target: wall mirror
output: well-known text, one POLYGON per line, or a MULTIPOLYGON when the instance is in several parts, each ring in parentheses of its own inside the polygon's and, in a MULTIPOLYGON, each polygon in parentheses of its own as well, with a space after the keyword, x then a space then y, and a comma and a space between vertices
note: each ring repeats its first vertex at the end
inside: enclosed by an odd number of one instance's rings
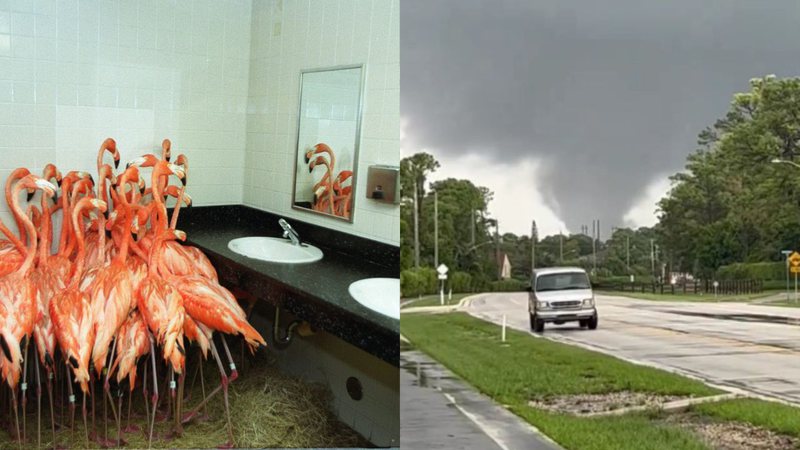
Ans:
POLYGON ((356 175, 363 97, 364 65, 355 65, 301 71, 299 117, 294 186, 292 208, 309 211, 352 222, 355 198, 356 175))

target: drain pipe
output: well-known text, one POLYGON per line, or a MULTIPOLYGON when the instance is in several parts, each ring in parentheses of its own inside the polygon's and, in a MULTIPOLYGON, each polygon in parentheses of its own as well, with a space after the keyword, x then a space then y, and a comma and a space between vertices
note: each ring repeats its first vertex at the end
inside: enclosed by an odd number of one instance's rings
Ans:
POLYGON ((281 349, 288 347, 292 340, 294 329, 303 322, 297 319, 291 322, 287 327, 283 337, 280 337, 280 327, 279 323, 280 313, 280 307, 276 305, 275 310, 273 326, 273 339, 275 346, 281 349))

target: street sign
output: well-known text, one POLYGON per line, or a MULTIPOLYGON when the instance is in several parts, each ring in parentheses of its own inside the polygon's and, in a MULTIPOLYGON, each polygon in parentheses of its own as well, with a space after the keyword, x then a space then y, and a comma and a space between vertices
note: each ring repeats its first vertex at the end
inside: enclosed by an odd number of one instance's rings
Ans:
POLYGON ((799 253, 795 251, 790 255, 789 255, 788 259, 790 267, 790 271, 793 273, 800 273, 800 253, 799 253))
POLYGON ((713 287, 716 288, 719 286, 719 282, 718 281, 714 281, 713 283, 713 287))
POLYGON ((445 280, 447 279, 447 275, 445 274, 439 274, 438 277, 439 280, 445 280))
MULTIPOLYGON (((448 268, 445 264, 441 264, 437 267, 437 272, 441 275, 446 275, 449 269, 448 268)), ((800 255, 797 256, 800 258, 800 255)))

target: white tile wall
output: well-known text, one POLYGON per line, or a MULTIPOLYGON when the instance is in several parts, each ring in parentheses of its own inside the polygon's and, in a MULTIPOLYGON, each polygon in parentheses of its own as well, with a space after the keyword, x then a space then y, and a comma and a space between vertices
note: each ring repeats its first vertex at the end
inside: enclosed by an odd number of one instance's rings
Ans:
MULTIPOLYGON (((135 1, 105 0, 0 0, 0 182, 14 168, 24 166, 39 174, 43 166, 52 161, 63 171, 77 169, 94 171, 97 148, 106 137, 115 137, 124 160, 159 149, 161 140, 168 137, 173 143, 173 154, 186 153, 190 163, 189 191, 197 205, 241 203, 244 177, 251 10, 251 0, 135 1)), ((6 202, 0 202, 0 217, 9 224, 6 202)))
POLYGON ((245 204, 323 226, 393 244, 399 245, 399 207, 374 202, 365 198, 367 166, 374 164, 399 165, 399 0, 319 0, 297 1, 265 0, 253 1, 249 91, 247 110, 247 126, 244 200, 245 204), (326 67, 364 62, 367 71, 354 214, 354 223, 349 223, 290 208, 297 135, 297 119, 299 99, 299 76, 302 69, 326 67))

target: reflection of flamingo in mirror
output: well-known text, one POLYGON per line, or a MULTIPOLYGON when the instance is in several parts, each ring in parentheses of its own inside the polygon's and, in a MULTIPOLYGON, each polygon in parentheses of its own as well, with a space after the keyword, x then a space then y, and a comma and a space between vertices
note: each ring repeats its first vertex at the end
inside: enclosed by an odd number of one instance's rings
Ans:
POLYGON ((324 165, 326 170, 321 179, 312 188, 314 199, 312 209, 349 219, 351 213, 352 193, 352 186, 342 186, 345 182, 352 179, 354 173, 350 170, 343 170, 334 177, 335 169, 335 158, 333 150, 327 145, 323 143, 319 143, 305 153, 305 161, 309 166, 309 172, 313 172, 314 168, 319 165, 324 165))

